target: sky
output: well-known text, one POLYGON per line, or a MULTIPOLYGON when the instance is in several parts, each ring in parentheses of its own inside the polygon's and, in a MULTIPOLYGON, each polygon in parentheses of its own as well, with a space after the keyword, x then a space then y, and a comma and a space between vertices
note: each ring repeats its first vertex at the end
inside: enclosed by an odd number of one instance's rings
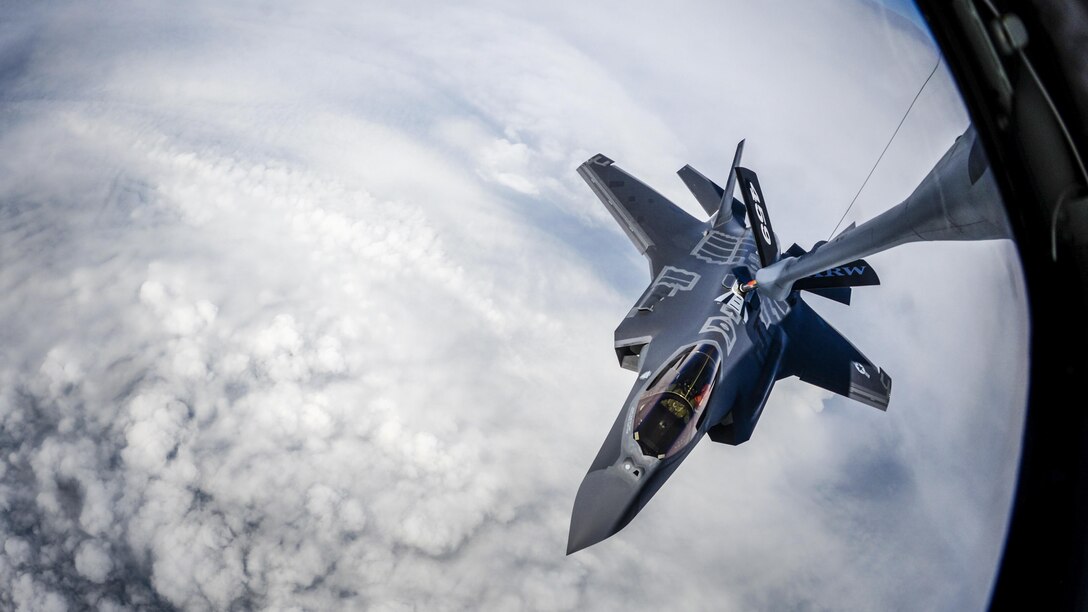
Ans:
MULTIPOLYGON (((635 379, 615 363, 612 332, 648 282, 647 265, 574 170, 601 152, 699 218, 705 215, 674 172, 688 162, 721 183, 738 140, 747 138, 744 164, 758 172, 775 230, 784 244, 826 240, 938 57, 930 39, 894 6, 825 1, 555 4, 340 2, 197 2, 10 3, 0 26, 0 317, 0 608, 20 610, 318 610, 839 609, 961 610, 984 607, 1001 549, 1016 470, 1025 399, 1028 331, 1023 281, 1011 242, 914 244, 869 257, 884 285, 855 291, 853 306, 807 300, 895 380, 887 414, 790 379, 778 383, 752 439, 738 448, 703 441, 636 520, 613 538, 569 557, 564 555, 573 496, 635 379)), ((941 65, 846 220, 862 221, 902 200, 968 124, 948 72, 941 65)))

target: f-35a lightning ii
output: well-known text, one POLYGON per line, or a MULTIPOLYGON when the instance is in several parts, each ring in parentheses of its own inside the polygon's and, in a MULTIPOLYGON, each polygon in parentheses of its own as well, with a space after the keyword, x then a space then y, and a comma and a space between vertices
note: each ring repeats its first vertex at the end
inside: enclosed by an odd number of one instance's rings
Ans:
POLYGON ((905 201, 861 226, 847 228, 833 240, 806 251, 795 244, 782 253, 772 228, 764 195, 754 172, 739 166, 744 143, 740 142, 724 189, 688 165, 677 172, 710 218, 706 222, 697 220, 599 154, 577 169, 642 254, 649 260, 651 283, 615 331, 615 349, 620 365, 639 376, 576 495, 569 532, 568 555, 618 533, 641 510, 705 434, 714 442, 736 445, 749 440, 776 381, 791 376, 885 411, 889 402, 892 379, 806 304, 802 291, 849 305, 852 287, 880 284, 877 275, 863 257, 902 243, 923 240, 974 240, 1009 237, 1004 210, 975 129, 969 127, 905 201))

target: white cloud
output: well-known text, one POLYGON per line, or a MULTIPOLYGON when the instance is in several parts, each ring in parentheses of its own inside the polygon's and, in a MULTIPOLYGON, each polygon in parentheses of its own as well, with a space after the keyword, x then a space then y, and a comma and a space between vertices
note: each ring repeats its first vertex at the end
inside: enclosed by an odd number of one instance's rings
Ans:
MULTIPOLYGON (((108 12, 79 5, 19 8, 8 26, 4 107, 0 169, 0 392, 1 507, 0 607, 39 609, 252 606, 271 609, 612 609, 624 602, 692 609, 977 607, 986 597, 1010 498, 1025 374, 1022 286, 1008 245, 922 245, 872 258, 886 285, 857 295, 854 307, 818 306, 897 381, 892 407, 885 415, 789 380, 779 384, 752 441, 738 448, 702 444, 646 510, 619 536, 570 558, 563 555, 573 493, 633 380, 614 363, 611 331, 645 284, 645 265, 572 169, 601 150, 691 211, 699 211, 671 172, 688 161, 719 177, 738 137, 748 136, 747 163, 759 171, 779 234, 807 245, 829 230, 933 60, 918 38, 846 6, 780 2, 761 8, 694 4, 662 14, 613 3, 578 8, 285 6, 116 4, 108 12)), ((903 196, 964 122, 946 74, 941 73, 852 215, 860 219, 903 196)))
POLYGON ((89 540, 80 545, 75 556, 75 566, 78 573, 92 582, 100 584, 104 582, 112 569, 112 565, 107 546, 100 542, 89 540))
POLYGON ((60 594, 48 590, 33 579, 31 575, 26 573, 17 575, 10 583, 10 597, 16 612, 66 612, 69 608, 60 594))

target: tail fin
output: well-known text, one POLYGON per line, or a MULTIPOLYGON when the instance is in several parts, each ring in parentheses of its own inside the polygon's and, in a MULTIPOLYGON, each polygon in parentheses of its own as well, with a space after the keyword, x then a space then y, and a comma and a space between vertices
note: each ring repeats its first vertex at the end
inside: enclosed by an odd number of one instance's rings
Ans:
POLYGON ((756 174, 747 168, 737 167, 735 173, 747 211, 749 220, 756 242, 762 266, 766 267, 778 261, 779 255, 779 250, 776 238, 773 232, 767 212, 764 198, 756 174))
POLYGON ((733 195, 735 183, 735 171, 740 161, 743 151, 745 140, 741 140, 738 144, 728 176, 728 181, 724 189, 689 165, 685 165, 677 173, 711 219, 714 229, 718 229, 734 219, 742 223, 741 219, 743 212, 737 213, 742 204, 735 201, 733 195))
POLYGON ((734 208, 733 203, 734 199, 733 196, 736 172, 738 168, 746 140, 742 139, 737 146, 728 177, 727 183, 720 201, 719 207, 715 221, 715 228, 721 227, 732 218, 734 208))

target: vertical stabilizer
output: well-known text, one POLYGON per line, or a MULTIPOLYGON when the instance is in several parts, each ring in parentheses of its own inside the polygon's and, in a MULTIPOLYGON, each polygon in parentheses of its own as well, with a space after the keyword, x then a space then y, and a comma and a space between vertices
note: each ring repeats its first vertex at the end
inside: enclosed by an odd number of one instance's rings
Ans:
POLYGON ((762 266, 768 266, 778 261, 779 257, 779 248, 770 221, 762 191, 755 173, 746 168, 737 167, 734 174, 739 182, 739 187, 746 207, 750 225, 755 239, 762 266))
POLYGON ((742 139, 737 146, 726 184, 719 205, 718 211, 714 221, 714 227, 719 228, 723 226, 732 218, 733 204, 733 196, 735 181, 735 173, 742 156, 745 140, 742 139))

